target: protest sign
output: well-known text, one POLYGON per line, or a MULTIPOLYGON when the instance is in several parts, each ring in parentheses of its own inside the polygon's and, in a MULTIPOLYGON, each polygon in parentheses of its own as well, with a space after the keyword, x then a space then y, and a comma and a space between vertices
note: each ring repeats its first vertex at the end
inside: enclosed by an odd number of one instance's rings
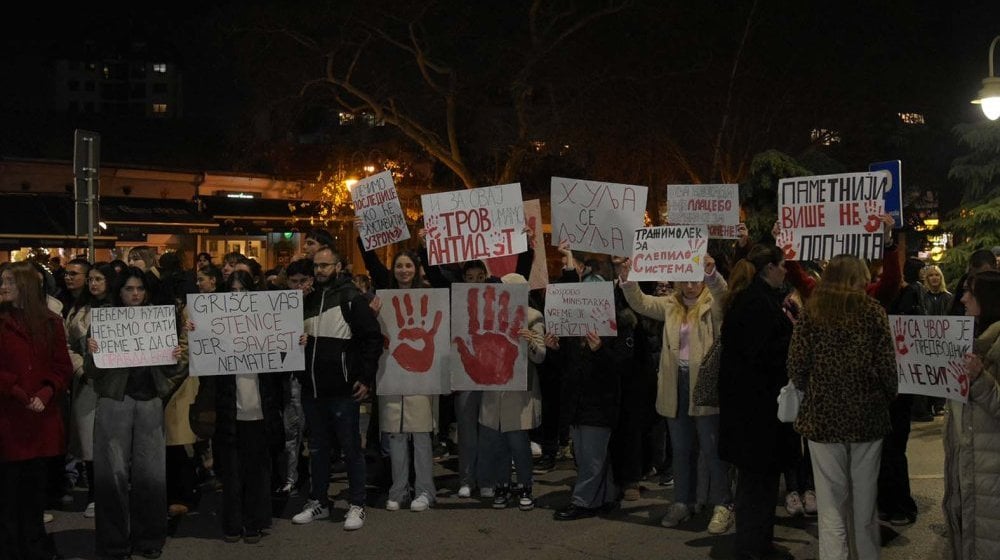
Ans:
POLYGON ((156 306, 110 307, 95 307, 91 309, 91 335, 98 344, 98 351, 93 354, 94 362, 97 368, 116 368, 176 364, 172 351, 178 346, 178 334, 176 324, 176 311, 173 305, 156 306))
POLYGON ((967 402, 969 383, 964 362, 964 355, 972 350, 974 319, 968 316, 917 316, 889 315, 889 320, 895 347, 895 357, 898 375, 898 392, 903 393, 942 397, 963 402, 967 402))
POLYGON ((612 282, 553 283, 547 286, 545 300, 545 332, 562 337, 583 337, 589 332, 595 332, 601 336, 617 336, 616 312, 612 282))
POLYGON ((689 224, 709 226, 709 237, 730 239, 739 238, 737 227, 739 223, 739 184, 685 184, 683 185, 668 185, 667 195, 668 205, 668 224, 673 225, 689 224))
POLYGON ((544 229, 540 201, 536 199, 524 201, 526 223, 527 227, 531 229, 534 234, 534 242, 533 247, 535 257, 532 264, 529 280, 530 290, 544 288, 548 283, 548 268, 545 256, 544 229))
POLYGON ((187 294, 187 313, 196 330, 188 333, 190 374, 194 376, 274 372, 289 372, 305 369, 304 350, 298 341, 303 331, 303 297, 300 289, 271 291, 187 294))
POLYGON ((528 284, 456 284, 452 285, 451 316, 452 356, 449 362, 452 390, 501 390, 518 391, 527 389, 527 342, 517 334, 525 325, 528 291, 528 284))
POLYGON ((527 242, 524 233, 524 212, 519 183, 422 195, 421 200, 423 210, 429 266, 517 254, 527 250, 527 242))
POLYGON ((375 175, 362 179, 350 188, 356 216, 361 219, 359 235, 366 251, 409 239, 410 235, 392 178, 392 171, 384 171, 375 175))
POLYGON ((631 249, 631 240, 636 229, 643 227, 646 208, 648 189, 644 186, 629 185, 553 177, 551 181, 551 191, 552 245, 557 246, 564 240, 568 240, 570 249, 619 256, 629 256, 631 249))
POLYGON ((887 171, 870 172, 780 179, 778 186, 778 217, 780 230, 776 243, 783 250, 786 260, 827 260, 839 254, 848 254, 871 260, 881 259, 883 250, 882 224, 879 217, 884 212, 884 192, 890 185, 891 177, 887 171))
POLYGON ((699 281, 704 279, 704 258, 707 253, 708 237, 708 227, 703 225, 695 226, 663 226, 637 229, 635 233, 628 280, 635 281, 699 281))
POLYGON ((378 395, 426 395, 447 393, 450 389, 450 379, 447 368, 447 359, 450 352, 450 306, 448 289, 417 289, 413 290, 378 290, 378 296, 382 302, 378 319, 389 346, 381 355, 376 386, 378 395))

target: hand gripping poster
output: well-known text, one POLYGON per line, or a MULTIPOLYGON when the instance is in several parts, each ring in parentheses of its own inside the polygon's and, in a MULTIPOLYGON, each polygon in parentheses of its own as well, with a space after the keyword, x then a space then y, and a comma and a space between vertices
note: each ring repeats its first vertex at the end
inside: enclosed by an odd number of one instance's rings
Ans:
POLYGON ((409 289, 405 290, 379 290, 377 294, 382 303, 378 318, 387 346, 381 356, 376 385, 378 395, 431 395, 449 392, 450 381, 447 365, 450 349, 449 331, 450 319, 449 289, 409 289))
POLYGON ((450 363, 452 390, 501 390, 518 391, 527 389, 527 342, 518 335, 525 326, 526 310, 528 303, 528 284, 495 284, 452 284, 452 356, 450 363))

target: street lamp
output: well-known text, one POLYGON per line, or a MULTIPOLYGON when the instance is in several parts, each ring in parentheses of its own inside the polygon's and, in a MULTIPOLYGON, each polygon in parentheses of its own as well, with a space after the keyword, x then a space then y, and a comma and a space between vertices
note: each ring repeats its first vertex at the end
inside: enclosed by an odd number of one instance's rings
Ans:
POLYGON ((983 79, 983 86, 979 93, 979 98, 972 101, 973 104, 980 104, 983 112, 988 119, 993 120, 1000 118, 1000 78, 994 77, 994 50, 1000 39, 1000 34, 991 41, 989 52, 989 73, 987 78, 983 79))

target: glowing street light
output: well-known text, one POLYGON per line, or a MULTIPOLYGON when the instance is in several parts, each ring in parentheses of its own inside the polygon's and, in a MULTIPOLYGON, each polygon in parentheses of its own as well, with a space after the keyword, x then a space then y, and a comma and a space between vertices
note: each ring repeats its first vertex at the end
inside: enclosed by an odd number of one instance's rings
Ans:
POLYGON ((1000 40, 1000 34, 991 41, 989 52, 989 73, 987 78, 983 79, 983 86, 979 93, 979 98, 972 101, 972 103, 981 105, 982 110, 985 116, 991 120, 997 120, 1000 116, 1000 78, 994 77, 994 51, 996 46, 1000 40))

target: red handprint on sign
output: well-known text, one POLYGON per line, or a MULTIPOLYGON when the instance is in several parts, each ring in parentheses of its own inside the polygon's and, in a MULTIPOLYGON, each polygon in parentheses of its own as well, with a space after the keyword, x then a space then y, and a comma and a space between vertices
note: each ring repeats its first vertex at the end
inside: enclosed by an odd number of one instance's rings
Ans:
POLYGON ((908 349, 905 343, 905 319, 901 318, 897 318, 894 331, 897 333, 894 338, 895 342, 895 349, 896 353, 902 356, 908 354, 908 349))
POLYGON ((439 216, 425 216, 424 221, 426 237, 428 237, 436 240, 442 237, 441 226, 439 216))
POLYGON ((465 372, 478 384, 485 385, 502 385, 507 383, 513 378, 515 362, 519 353, 518 334, 525 320, 525 311, 523 306, 517 306, 511 319, 510 294, 502 291, 497 302, 496 286, 488 286, 483 290, 482 303, 482 324, 480 324, 480 307, 479 288, 470 288, 467 298, 467 308, 469 315, 469 327, 468 332, 471 343, 471 348, 462 337, 454 337, 465 372), (499 303, 499 310, 495 308, 495 303, 499 303))
POLYGON ((433 363, 435 346, 434 339, 442 319, 442 313, 439 309, 435 314, 430 331, 425 328, 427 320, 429 296, 425 294, 420 297, 420 304, 419 317, 414 317, 414 307, 410 294, 404 294, 401 299, 399 295, 393 295, 392 302, 395 313, 397 326, 400 330, 398 335, 399 341, 411 341, 421 343, 419 348, 401 342, 391 353, 393 357, 402 368, 412 373, 425 373, 430 370, 433 363), (402 298, 402 310, 400 303, 402 298))
POLYGON ((880 201, 874 200, 869 200, 865 202, 865 210, 868 216, 864 227, 867 232, 872 233, 876 232, 881 226, 881 220, 879 216, 881 209, 880 201))
POLYGON ((777 246, 781 248, 786 260, 795 260, 796 254, 797 254, 793 246, 794 236, 791 230, 785 229, 780 229, 775 237, 777 246))
POLYGON ((969 379, 966 370, 966 366, 961 362, 957 360, 949 360, 948 369, 947 367, 948 372, 959 385, 959 392, 962 397, 966 397, 968 395, 969 387, 969 379))
POLYGON ((612 331, 617 332, 617 327, 615 310, 609 301, 605 301, 603 305, 593 308, 591 315, 591 319, 598 323, 607 323, 609 327, 612 331))
POLYGON ((688 245, 692 252, 696 252, 697 251, 706 244, 707 244, 707 240, 698 238, 688 240, 688 245))

